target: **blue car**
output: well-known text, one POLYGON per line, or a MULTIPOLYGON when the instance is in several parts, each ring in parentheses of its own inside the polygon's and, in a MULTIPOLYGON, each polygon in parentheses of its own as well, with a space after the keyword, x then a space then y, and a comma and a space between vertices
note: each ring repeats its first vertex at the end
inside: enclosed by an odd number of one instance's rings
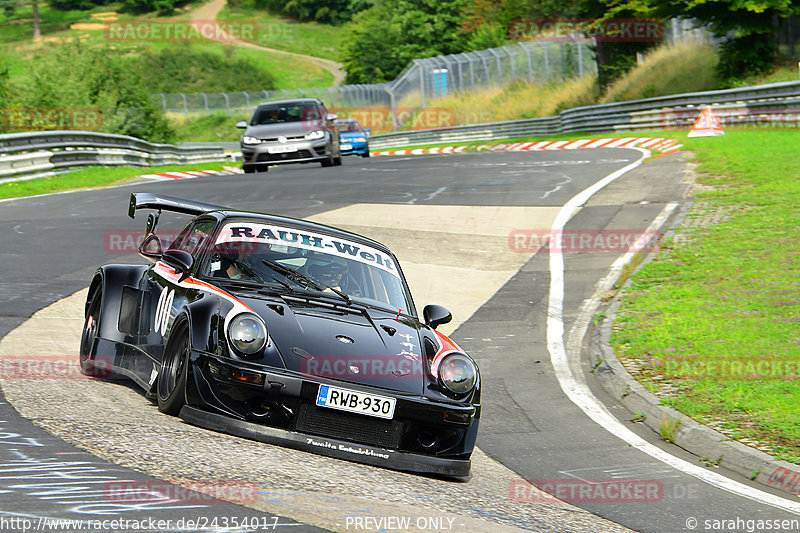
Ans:
POLYGON ((370 128, 363 128, 356 119, 336 119, 335 124, 340 136, 340 145, 341 155, 360 155, 363 157, 370 157, 368 142, 368 138, 370 133, 370 128))

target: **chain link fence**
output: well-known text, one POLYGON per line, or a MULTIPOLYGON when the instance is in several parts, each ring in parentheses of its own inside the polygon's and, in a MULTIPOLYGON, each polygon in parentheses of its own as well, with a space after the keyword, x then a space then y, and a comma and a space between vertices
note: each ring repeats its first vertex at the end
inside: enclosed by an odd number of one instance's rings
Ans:
POLYGON ((561 42, 521 42, 509 46, 459 54, 417 59, 410 63, 400 75, 390 83, 347 85, 337 87, 246 92, 183 94, 158 94, 164 111, 188 114, 224 111, 229 115, 233 112, 250 112, 261 102, 270 100, 303 97, 317 97, 330 108, 360 108, 367 107, 390 108, 393 114, 398 106, 411 106, 425 108, 431 100, 446 97, 454 93, 493 86, 501 86, 511 81, 544 82, 574 78, 597 73, 592 48, 593 40, 586 39, 561 42))

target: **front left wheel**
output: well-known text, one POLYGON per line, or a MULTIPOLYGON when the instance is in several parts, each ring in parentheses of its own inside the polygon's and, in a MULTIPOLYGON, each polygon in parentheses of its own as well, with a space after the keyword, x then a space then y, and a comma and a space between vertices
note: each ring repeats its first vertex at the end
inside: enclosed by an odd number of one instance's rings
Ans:
POLYGON ((108 377, 110 374, 110 364, 106 369, 106 364, 102 361, 98 361, 94 352, 95 348, 95 341, 98 335, 101 315, 102 289, 99 284, 92 292, 88 302, 83 330, 82 330, 79 354, 79 358, 81 373, 85 375, 97 377, 108 377))
POLYGON ((188 373, 190 351, 189 328, 187 323, 183 321, 172 329, 168 343, 164 353, 161 370, 158 376, 157 393, 158 407, 161 412, 172 415, 178 415, 185 402, 187 377, 188 373))

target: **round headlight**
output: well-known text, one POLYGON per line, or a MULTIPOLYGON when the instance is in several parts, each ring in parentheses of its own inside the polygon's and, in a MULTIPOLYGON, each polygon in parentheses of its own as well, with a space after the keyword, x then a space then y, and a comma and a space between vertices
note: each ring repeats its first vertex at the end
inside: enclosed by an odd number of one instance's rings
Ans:
POLYGON ((243 136, 242 139, 242 143, 245 144, 250 145, 254 145, 261 144, 261 139, 255 137, 249 136, 243 136))
POLYGON ((305 135, 305 139, 309 140, 320 139, 324 137, 325 136, 325 132, 321 130, 315 130, 317 131, 312 131, 308 133, 305 135))
POLYGON ((450 391, 457 394, 466 394, 474 388, 477 377, 477 372, 474 362, 463 354, 458 353, 454 353, 444 357, 438 367, 438 373, 441 383, 450 391))
POLYGON ((251 314, 241 314, 233 319, 228 326, 228 337, 231 343, 237 351, 248 355, 256 353, 265 346, 267 337, 267 329, 263 322, 257 317, 251 314))

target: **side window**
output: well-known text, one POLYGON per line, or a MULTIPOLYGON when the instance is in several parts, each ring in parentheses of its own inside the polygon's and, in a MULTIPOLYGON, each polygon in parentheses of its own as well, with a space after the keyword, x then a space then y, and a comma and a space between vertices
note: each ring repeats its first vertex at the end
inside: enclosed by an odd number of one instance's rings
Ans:
POLYGON ((194 256, 199 252, 215 225, 215 221, 202 221, 189 224, 180 234, 170 247, 174 249, 184 250, 194 256))

